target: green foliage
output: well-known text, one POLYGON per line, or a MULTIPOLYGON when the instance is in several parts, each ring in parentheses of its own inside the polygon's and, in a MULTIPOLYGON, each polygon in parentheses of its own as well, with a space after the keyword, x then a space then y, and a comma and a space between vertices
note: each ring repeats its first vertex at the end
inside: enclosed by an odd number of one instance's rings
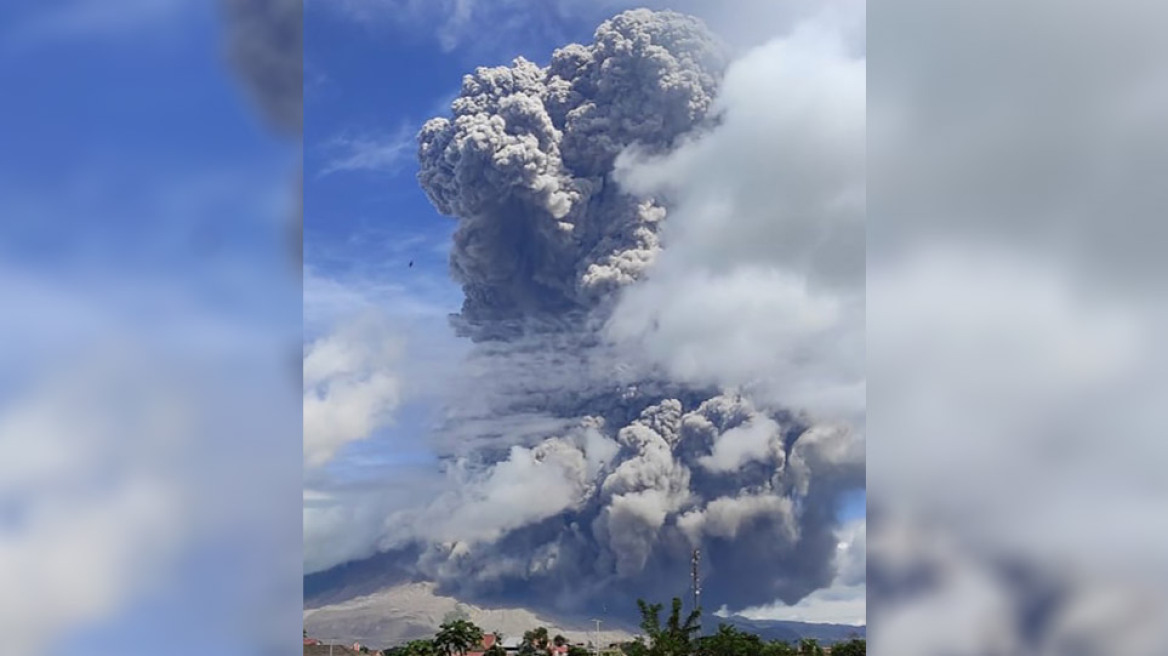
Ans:
POLYGON ((759 656, 763 653, 764 647, 763 642, 758 636, 744 632, 726 624, 720 624, 717 631, 713 634, 699 638, 697 642, 697 652, 699 656, 759 656))
POLYGON ((832 646, 831 652, 832 656, 866 656, 866 640, 861 638, 854 638, 846 642, 838 643, 832 646))
POLYGON ((400 648, 400 656, 440 656, 440 650, 433 640, 415 640, 408 643, 400 648))
POLYGON ((625 656, 648 656, 648 648, 642 640, 638 639, 638 640, 627 642, 621 644, 621 649, 625 656))
POLYGON ((799 652, 797 648, 784 641, 776 640, 764 644, 760 652, 760 656, 798 656, 799 652))
POLYGON ((800 641, 799 654, 801 656, 824 656, 823 648, 818 645, 817 639, 805 638, 800 641))
POLYGON ((775 640, 764 644, 760 653, 761 656, 798 656, 799 652, 797 648, 784 641, 775 640))
MULTIPOLYGON (((694 610, 683 618, 681 598, 674 598, 671 602, 669 615, 662 621, 663 604, 650 604, 643 600, 637 601, 641 616, 640 626, 644 636, 619 645, 624 656, 825 656, 825 649, 814 639, 802 639, 796 647, 783 641, 764 642, 759 636, 722 623, 712 635, 698 636, 700 611, 694 610)), ((384 656, 463 656, 483 642, 483 632, 466 618, 455 618, 443 623, 433 640, 417 640, 383 652, 384 656)), ((538 627, 523 634, 519 650, 520 656, 551 656, 552 646, 562 647, 569 642, 561 635, 550 636, 546 627, 538 627)), ((835 644, 831 649, 832 656, 866 656, 866 642, 864 638, 854 637, 848 641, 835 644)), ((496 640, 483 656, 508 656, 502 645, 502 634, 495 632, 496 640)), ((567 656, 592 656, 592 651, 577 645, 569 645, 567 656)))
POLYGON ((642 616, 641 628, 649 640, 646 650, 645 656, 689 656, 694 653, 695 634, 699 631, 698 622, 700 611, 696 610, 691 611, 682 622, 681 616, 682 602, 680 598, 675 597, 672 601, 670 615, 662 628, 660 620, 661 604, 651 604, 639 599, 637 603, 642 616))
POLYGON ((549 645, 550 645, 548 630, 544 627, 539 627, 533 630, 526 631, 523 636, 519 651, 521 656, 540 656, 550 653, 549 645))
POLYGON ((481 643, 483 636, 481 629, 468 620, 458 619, 441 624, 434 640, 434 644, 444 653, 448 656, 465 656, 466 652, 481 643))

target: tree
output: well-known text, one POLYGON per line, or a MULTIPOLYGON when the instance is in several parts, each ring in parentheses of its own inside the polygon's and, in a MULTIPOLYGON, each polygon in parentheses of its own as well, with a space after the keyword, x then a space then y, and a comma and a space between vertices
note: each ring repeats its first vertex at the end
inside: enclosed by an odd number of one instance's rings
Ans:
POLYGON ((672 599, 671 612, 664 628, 661 624, 660 619, 661 604, 651 604, 639 599, 637 603, 642 616, 641 627, 650 641, 647 650, 647 656, 690 656, 693 652, 694 635, 700 630, 697 624, 701 612, 696 609, 690 612, 683 622, 681 618, 682 600, 676 597, 672 599))
POLYGON ((497 639, 496 642, 489 648, 485 651, 484 656, 507 656, 507 652, 501 645, 497 639))
POLYGON ((701 656, 758 656, 763 653, 764 646, 760 638, 756 635, 741 631, 732 626, 723 623, 719 625, 717 632, 711 635, 699 638, 697 652, 701 656))
POLYGON ((483 637, 481 629, 466 619, 458 619, 440 625, 439 630, 435 637, 434 642, 437 647, 448 656, 460 655, 465 656, 467 651, 481 642, 483 637))
POLYGON ((553 637, 553 644, 557 647, 563 647, 567 643, 567 639, 562 635, 558 634, 553 637))
POLYGON ((590 656, 590 652, 583 647, 576 645, 569 646, 567 656, 590 656))
POLYGON ((777 640, 766 643, 761 650, 761 656, 798 656, 799 652, 797 648, 784 641, 777 640))
POLYGON ((764 644, 761 654, 763 656, 798 656, 799 652, 796 647, 785 641, 780 640, 776 640, 764 644))
POLYGON ((631 642, 622 643, 620 646, 621 652, 627 656, 648 656, 648 648, 644 643, 642 639, 639 638, 631 642))
POLYGON ((833 645, 831 649, 832 656, 866 656, 866 640, 861 638, 852 638, 851 640, 833 645))
POLYGON ((535 629, 527 631, 524 633, 520 648, 520 653, 524 656, 532 656, 536 654, 549 654, 549 636, 546 627, 539 627, 535 629))
POLYGON ((430 640, 415 640, 408 643, 401 648, 401 652, 402 656, 439 656, 440 651, 434 641, 430 640))
POLYGON ((824 656, 824 651, 818 644, 818 640, 811 638, 805 638, 800 641, 799 655, 804 656, 824 656))

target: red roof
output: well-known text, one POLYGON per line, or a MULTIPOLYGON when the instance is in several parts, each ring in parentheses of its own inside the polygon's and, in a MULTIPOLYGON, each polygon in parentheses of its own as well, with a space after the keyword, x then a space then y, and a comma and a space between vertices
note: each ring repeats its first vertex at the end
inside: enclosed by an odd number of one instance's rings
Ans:
POLYGON ((479 645, 478 644, 474 650, 469 650, 466 652, 466 656, 484 656, 486 651, 496 644, 497 640, 497 635, 493 633, 484 633, 479 645))

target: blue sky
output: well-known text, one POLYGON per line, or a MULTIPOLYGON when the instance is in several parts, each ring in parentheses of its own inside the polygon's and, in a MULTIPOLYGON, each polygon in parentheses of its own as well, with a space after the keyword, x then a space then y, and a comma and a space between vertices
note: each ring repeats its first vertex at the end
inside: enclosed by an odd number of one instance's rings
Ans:
MULTIPOLYGON (((460 303, 460 293, 446 274, 447 245, 455 222, 436 213, 416 182, 415 134, 426 119, 447 113, 464 75, 476 66, 505 64, 517 55, 545 61, 556 44, 548 35, 509 43, 503 40, 484 50, 481 43, 460 42, 451 49, 444 48, 437 34, 440 26, 424 17, 392 17, 388 11, 357 19, 338 5, 310 3, 306 9, 305 82, 306 123, 305 127, 306 207, 305 238, 306 263, 311 272, 332 279, 365 281, 374 276, 381 282, 412 286, 423 278, 431 311, 455 311, 460 303)), ((577 39, 589 36, 596 22, 579 20, 564 31, 577 39)))
MULTIPOLYGON (((306 341, 318 337, 346 313, 375 309, 395 322, 416 362, 423 347, 444 362, 466 348, 451 332, 445 318, 461 306, 461 290, 449 277, 447 264, 450 238, 456 222, 437 213, 416 182, 415 133, 427 119, 446 114, 464 75, 478 65, 504 64, 519 54, 538 60, 548 58, 556 42, 548 36, 492 44, 490 48, 464 41, 448 49, 437 36, 438 25, 425 16, 392 18, 389 14, 358 18, 335 5, 310 3, 305 12, 305 187, 306 341)), ((422 441, 439 408, 406 400, 392 427, 351 445, 325 471, 331 477, 368 480, 389 474, 395 463, 425 463, 430 456, 422 441)), ((582 21, 568 28, 578 38, 589 36, 596 23, 582 21)))

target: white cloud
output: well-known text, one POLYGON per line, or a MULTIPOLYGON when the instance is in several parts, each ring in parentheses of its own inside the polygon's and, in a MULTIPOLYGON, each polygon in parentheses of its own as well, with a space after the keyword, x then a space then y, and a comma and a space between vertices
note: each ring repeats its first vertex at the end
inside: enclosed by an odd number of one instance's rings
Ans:
POLYGON ((400 382, 392 369, 399 359, 401 343, 382 321, 366 317, 343 326, 333 333, 317 340, 307 347, 303 365, 304 387, 304 454, 306 467, 318 467, 330 461, 346 444, 367 438, 376 430, 389 424, 401 398, 400 382))
POLYGON ((698 463, 713 472, 726 472, 735 471, 745 464, 754 461, 763 461, 770 456, 772 447, 781 437, 780 428, 776 422, 768 417, 761 416, 750 419, 745 423, 727 431, 718 438, 710 455, 698 459, 698 463))
POLYGON ((323 145, 323 149, 331 155, 318 174, 321 177, 341 172, 361 172, 392 173, 411 163, 416 149, 415 130, 408 125, 404 125, 391 134, 344 134, 334 137, 323 145))
POLYGON ((565 445, 549 443, 535 449, 513 446, 507 459, 495 465, 484 475, 460 481, 457 494, 438 501, 426 511, 426 521, 420 522, 419 532, 437 542, 493 540, 508 531, 558 514, 582 500, 585 490, 582 473, 585 465, 583 452, 565 445), (549 446, 562 447, 553 450, 549 446))
POLYGON ((828 30, 810 22, 790 36, 750 51, 732 64, 717 103, 723 123, 665 157, 649 158, 627 152, 617 165, 621 185, 636 193, 665 194, 671 201, 662 254, 646 281, 625 292, 609 325, 609 334, 687 381, 750 387, 783 404, 857 420, 864 406, 864 347, 865 61, 847 56, 842 43, 828 30))

